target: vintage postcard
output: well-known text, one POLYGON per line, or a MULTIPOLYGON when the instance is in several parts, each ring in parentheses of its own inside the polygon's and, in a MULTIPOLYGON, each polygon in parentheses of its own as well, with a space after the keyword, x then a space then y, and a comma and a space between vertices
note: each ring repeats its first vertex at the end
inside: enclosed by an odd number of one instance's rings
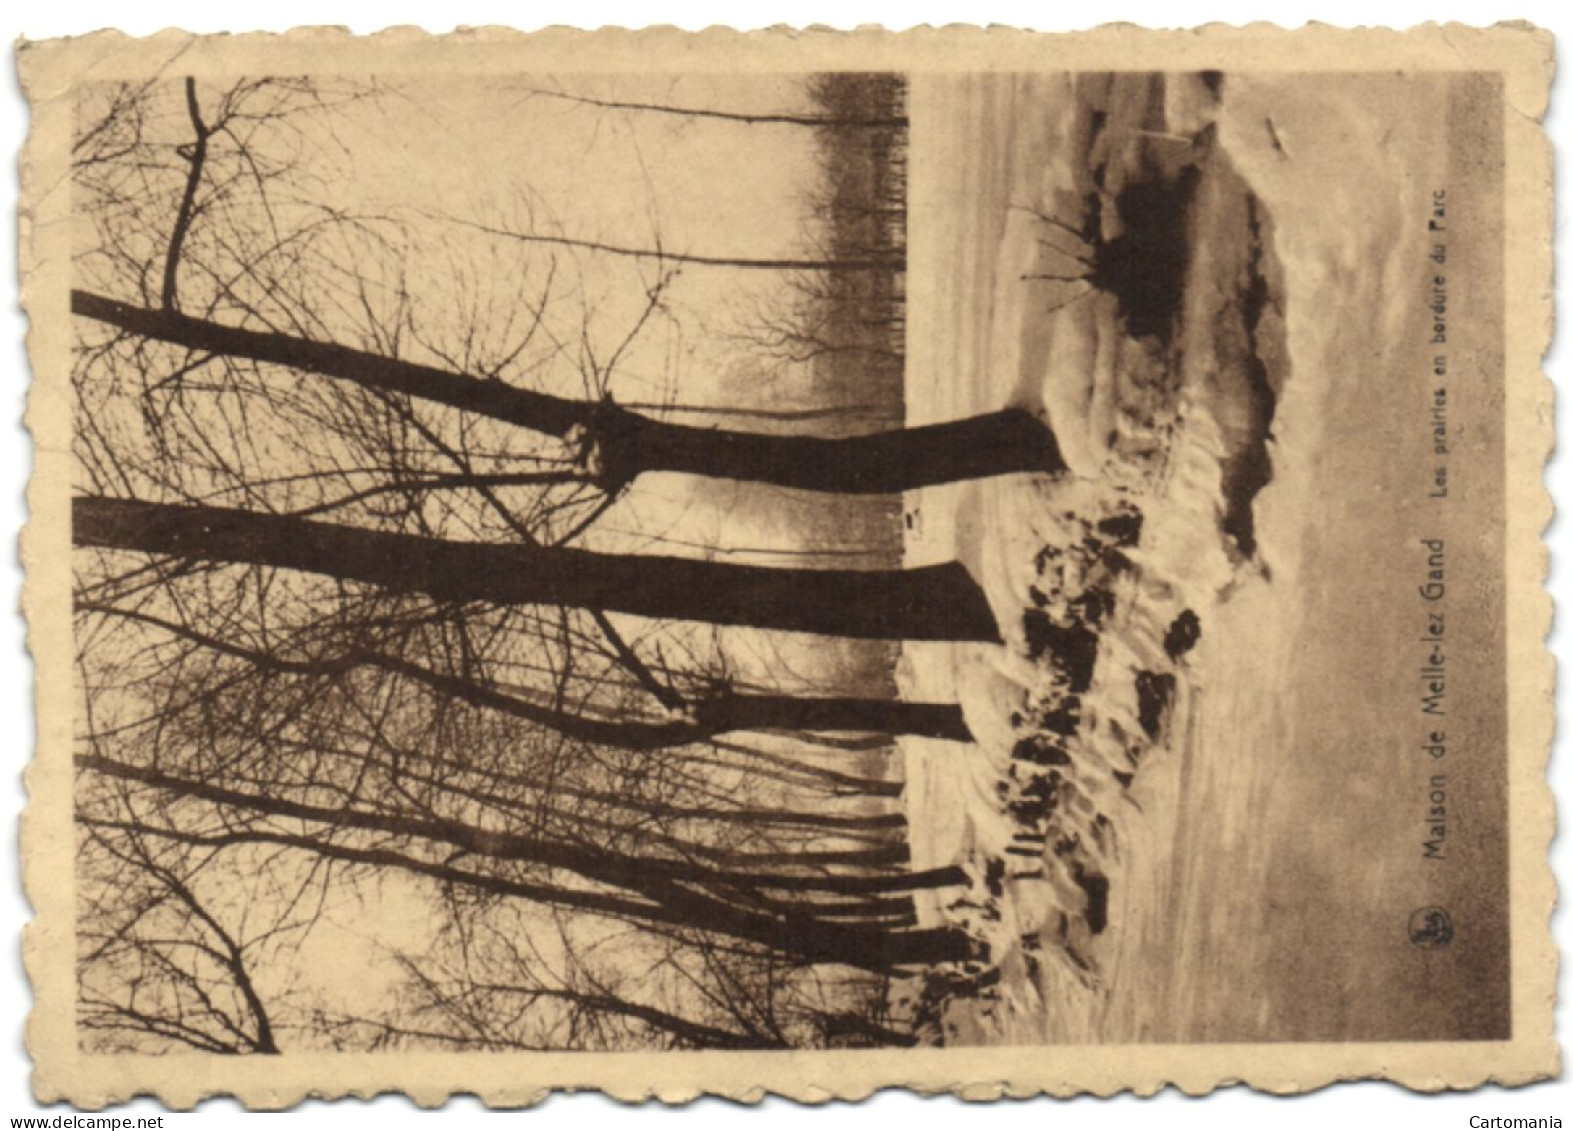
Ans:
POLYGON ((381 1090, 522 1105, 563 1087, 635 1097, 860 1097, 889 1086, 987 1096, 1248 1084, 1280 1092, 1375 1076, 1427 1090, 1537 1081, 1556 1072, 1548 751, 1553 721, 1544 548, 1552 392, 1539 367, 1550 336, 1549 36, 1506 26, 1379 31, 761 33, 645 31, 126 38, 112 32, 18 49, 35 127, 24 162, 23 254, 37 463, 24 551, 40 732, 24 829, 36 1094, 90 1107, 148 1092, 177 1107, 220 1092, 257 1107, 381 1090))

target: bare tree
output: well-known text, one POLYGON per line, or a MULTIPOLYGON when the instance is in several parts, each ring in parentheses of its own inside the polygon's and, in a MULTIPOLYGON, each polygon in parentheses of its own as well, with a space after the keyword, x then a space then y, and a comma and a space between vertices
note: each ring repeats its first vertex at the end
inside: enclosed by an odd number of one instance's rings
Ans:
POLYGON ((880 492, 1045 463, 1045 427, 1022 412, 851 438, 687 427, 617 405, 608 387, 638 340, 665 317, 668 264, 641 265, 643 290, 611 317, 551 252, 504 271, 494 240, 463 245, 395 218, 336 206, 313 147, 333 147, 337 111, 367 93, 262 79, 215 89, 189 79, 177 87, 101 88, 83 106, 77 152, 83 238, 78 264, 76 591, 83 698, 94 705, 78 740, 85 918, 104 947, 83 954, 83 1009, 108 1047, 180 1042, 215 1052, 276 1052, 283 1033, 369 1045, 407 1040, 486 1048, 589 1044, 763 1047, 831 1040, 889 1040, 864 989, 916 968, 979 958, 974 939, 920 922, 913 892, 968 883, 958 868, 912 869, 884 755, 891 734, 967 741, 960 710, 779 679, 775 686, 729 670, 725 633, 803 632, 838 638, 996 641, 999 630, 980 589, 957 563, 902 569, 794 568, 650 553, 600 532, 604 515, 639 505, 634 480, 657 470, 841 493, 880 492), (425 950, 397 953, 403 995, 372 1017, 320 1002, 312 1013, 269 993, 319 914, 313 894, 374 882, 398 885, 445 916, 425 950), (457 941, 510 918, 548 915, 579 949, 557 962, 457 941), (266 874, 262 919, 211 894, 266 874), (416 282, 415 246, 451 269, 436 294, 416 282))
POLYGON ((571 606, 651 617, 879 639, 999 640, 998 631, 984 597, 961 566, 952 564, 895 571, 791 570, 648 555, 616 556, 562 547, 452 542, 228 508, 182 506, 103 497, 82 497, 73 505, 73 535, 77 544, 204 560, 278 567, 381 586, 395 592, 423 592, 442 600, 571 606))
POLYGON ((89 1046, 106 1052, 176 1044, 207 1052, 233 1054, 280 1052, 272 1008, 263 1001, 254 969, 267 961, 279 942, 299 933, 310 921, 309 901, 298 897, 276 908, 270 922, 260 928, 215 908, 209 886, 215 873, 214 854, 136 832, 136 805, 128 792, 100 783, 83 811, 81 870, 90 899, 80 920, 78 980, 79 1021, 89 1046))
MULTIPOLYGON (((909 123, 906 116, 892 99, 851 104, 844 98, 835 101, 821 96, 812 112, 745 112, 623 99, 599 98, 585 94, 533 85, 525 88, 525 97, 555 99, 602 110, 659 114, 694 120, 726 122, 746 126, 788 126, 821 129, 873 130, 890 131, 906 129, 909 123)), ((818 93, 832 87, 832 83, 822 82, 815 85, 814 92, 818 93)), ((868 76, 887 79, 892 76, 868 76)))

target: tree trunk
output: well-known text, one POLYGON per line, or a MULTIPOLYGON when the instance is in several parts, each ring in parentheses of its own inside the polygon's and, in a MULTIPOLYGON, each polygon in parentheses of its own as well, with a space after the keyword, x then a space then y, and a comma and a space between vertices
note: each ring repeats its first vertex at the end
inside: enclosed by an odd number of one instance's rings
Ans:
POLYGON ((987 947, 955 928, 912 928, 852 927, 803 915, 787 919, 722 905, 725 915, 711 914, 715 902, 697 895, 675 907, 578 887, 537 883, 469 871, 454 865, 409 856, 385 847, 360 847, 323 837, 264 828, 218 833, 200 833, 140 824, 137 833, 183 843, 217 848, 245 844, 261 844, 292 848, 329 859, 381 869, 394 869, 503 896, 515 897, 643 924, 663 924, 686 930, 697 928, 761 945, 803 961, 835 963, 885 974, 899 967, 988 959, 987 947))
POLYGON ((894 1030, 867 1017, 846 1011, 826 1014, 822 1020, 823 1033, 828 1041, 850 1038, 862 1038, 872 1046, 914 1047, 918 1042, 914 1035, 894 1030))
POLYGON ((555 999, 589 1011, 637 1019, 645 1023, 652 1029, 676 1037, 686 1048, 718 1048, 738 1050, 776 1048, 783 1047, 780 1041, 772 1041, 763 1036, 723 1029, 645 1004, 607 994, 588 993, 570 989, 557 989, 544 986, 524 986, 515 991, 524 999, 555 999))
POLYGON ((838 438, 706 429, 651 419, 604 405, 597 431, 606 476, 610 482, 622 482, 653 470, 758 482, 820 492, 855 494, 893 494, 922 487, 1019 472, 1059 474, 1067 469, 1052 431, 1032 414, 1011 408, 958 421, 838 438))
POLYGON ((516 387, 501 381, 477 379, 334 344, 223 325, 170 311, 141 308, 84 291, 72 291, 72 312, 135 334, 203 352, 280 365, 353 383, 365 388, 408 395, 559 437, 581 429, 598 452, 603 485, 615 490, 647 471, 667 471, 841 494, 896 493, 942 483, 1021 472, 1062 473, 1067 469, 1052 430, 1030 412, 1005 410, 960 421, 840 438, 830 438, 698 428, 643 416, 607 403, 580 402, 516 387))
POLYGON ((890 274, 904 271, 906 262, 904 253, 890 251, 816 258, 728 256, 674 251, 655 246, 633 246, 570 236, 519 232, 466 221, 467 226, 497 238, 523 243, 555 246, 665 264, 676 264, 744 270, 805 272, 864 272, 890 274))
POLYGON ((800 698, 785 696, 755 696, 729 695, 702 702, 696 708, 698 725, 714 734, 737 730, 848 731, 920 736, 964 742, 973 740, 958 705, 953 704, 848 698, 800 698))
POLYGON ((724 694, 695 703, 692 721, 680 718, 665 722, 647 722, 634 719, 601 719, 533 703, 469 679, 438 673, 404 660, 367 653, 349 658, 399 674, 474 705, 536 722, 566 736, 605 746, 636 750, 655 750, 708 741, 734 731, 787 730, 869 731, 889 736, 908 735, 960 742, 973 741, 958 704, 851 698, 825 698, 724 694))
MULTIPOLYGON (((708 741, 734 730, 808 730, 813 729, 875 731, 887 735, 907 734, 966 742, 972 740, 958 705, 851 698, 832 699, 726 693, 697 703, 692 718, 655 722, 624 718, 602 718, 539 703, 497 689, 483 680, 436 671, 401 657, 358 647, 338 654, 301 659, 254 649, 156 615, 87 601, 77 608, 148 624, 207 649, 245 661, 259 669, 284 674, 332 677, 358 667, 379 668, 475 706, 520 718, 582 742, 633 750, 655 750, 708 741)), ((849 785, 858 780, 836 774, 849 785)), ((813 766, 814 773, 835 773, 813 766)))
POLYGON ((454 542, 224 508, 174 505, 88 496, 73 502, 73 536, 75 544, 298 570, 456 601, 482 600, 508 605, 556 605, 625 613, 648 617, 872 639, 1000 641, 998 629, 982 591, 958 563, 890 571, 792 570, 656 556, 614 555, 537 545, 454 542))
POLYGON ((597 108, 656 113, 687 118, 699 118, 731 122, 746 125, 781 125, 830 129, 865 129, 893 131, 906 129, 910 123, 905 115, 854 115, 767 113, 742 113, 703 108, 694 108, 655 103, 603 99, 532 87, 527 94, 572 102, 597 108))

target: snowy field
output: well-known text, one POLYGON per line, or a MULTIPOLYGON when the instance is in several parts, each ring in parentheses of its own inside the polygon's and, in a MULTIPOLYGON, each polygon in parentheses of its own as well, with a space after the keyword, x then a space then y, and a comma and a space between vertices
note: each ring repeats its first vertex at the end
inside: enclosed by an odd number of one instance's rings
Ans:
MULTIPOLYGON (((1424 491, 1406 478, 1426 437, 1394 421, 1393 381, 1419 375, 1421 301, 1400 298, 1425 277, 1425 218, 1434 184, 1448 183, 1447 88, 1396 77, 1347 81, 1132 75, 928 78, 914 82, 907 416, 913 425, 1016 405, 1042 413, 1056 431, 1073 472, 1059 481, 1020 476, 909 494, 906 557, 912 565, 959 557, 985 585, 1007 646, 907 645, 899 675, 905 698, 961 701, 978 747, 904 739, 915 867, 964 861, 977 878, 970 892, 932 895, 919 911, 928 922, 962 922, 990 942, 993 969, 947 1002, 937 1040, 994 1043, 1378 1036, 1354 991, 1396 992, 1404 949, 1359 948, 1349 938, 1387 936, 1388 891, 1422 887, 1410 833, 1391 803, 1410 731, 1365 691, 1404 662, 1391 643, 1409 632, 1402 575, 1424 491), (1368 897, 1343 888, 1362 868, 1375 879, 1368 897)), ((1466 502, 1490 514, 1484 493, 1466 502)))

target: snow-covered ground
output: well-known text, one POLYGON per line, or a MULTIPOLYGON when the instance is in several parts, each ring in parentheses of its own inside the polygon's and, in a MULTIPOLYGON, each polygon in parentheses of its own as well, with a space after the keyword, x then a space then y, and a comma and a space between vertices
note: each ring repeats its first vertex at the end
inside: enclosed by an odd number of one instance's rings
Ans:
POLYGON ((1298 753, 1326 738, 1297 685, 1341 664, 1338 642, 1307 643, 1306 610, 1363 532, 1327 533, 1338 503, 1316 480, 1340 459, 1371 462, 1369 438, 1328 423, 1369 408, 1372 364, 1412 335, 1415 303, 1385 301, 1424 260, 1410 211, 1422 212, 1430 187, 1414 174, 1447 148, 1421 119, 1436 104, 1435 89, 1363 90, 1344 83, 1131 74, 1119 76, 977 76, 915 80, 907 396, 909 424, 956 418, 1009 405, 1040 412, 1057 433, 1072 471, 1066 478, 1016 476, 910 494, 907 561, 963 560, 990 596, 1006 646, 909 644, 898 675, 904 697, 961 702, 978 745, 903 740, 915 867, 965 861, 978 877, 970 891, 932 893, 919 908, 924 921, 961 923, 989 942, 998 980, 949 1002, 940 1039, 1013 1043, 1244 1036, 1305 1012, 1267 984, 1285 931, 1272 921, 1296 799, 1283 793, 1298 753), (1140 254, 1176 249, 1178 307, 1154 313, 1128 266, 1096 245, 1140 254), (1148 232, 1119 203, 1160 215, 1148 232), (1387 101, 1383 120, 1368 113, 1373 96, 1387 101))

